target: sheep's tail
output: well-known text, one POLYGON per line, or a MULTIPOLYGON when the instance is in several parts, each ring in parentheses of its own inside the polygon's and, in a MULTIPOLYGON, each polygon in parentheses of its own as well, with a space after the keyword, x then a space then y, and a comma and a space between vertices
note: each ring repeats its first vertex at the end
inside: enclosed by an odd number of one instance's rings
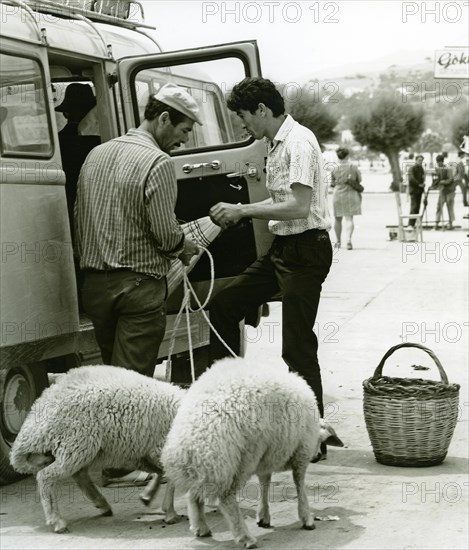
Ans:
POLYGON ((10 454, 10 462, 12 466, 18 473, 27 474, 34 474, 45 467, 55 461, 54 456, 50 453, 23 452, 19 449, 13 448, 10 454))

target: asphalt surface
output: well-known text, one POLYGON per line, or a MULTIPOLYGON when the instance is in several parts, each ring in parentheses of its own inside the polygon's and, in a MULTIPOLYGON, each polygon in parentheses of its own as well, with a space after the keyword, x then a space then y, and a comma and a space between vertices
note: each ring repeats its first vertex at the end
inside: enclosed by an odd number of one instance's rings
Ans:
MULTIPOLYGON (((387 190, 389 178, 370 176, 363 179, 367 190, 363 198, 363 215, 356 218, 354 250, 336 250, 331 272, 324 285, 316 329, 319 340, 326 408, 325 416, 346 444, 346 448, 330 448, 327 461, 309 465, 306 482, 310 503, 319 519, 314 531, 301 530, 298 518, 294 487, 289 472, 273 475, 270 503, 273 528, 263 530, 256 525, 255 514, 258 498, 258 487, 254 477, 238 497, 251 534, 257 537, 259 548, 280 549, 342 548, 347 549, 468 549, 468 326, 468 228, 460 194, 456 196, 457 223, 463 227, 452 231, 425 230, 425 243, 401 243, 389 240, 389 230, 384 226, 397 223, 394 197, 387 190), (415 342, 429 347, 439 358, 450 381, 461 384, 457 425, 445 461, 438 466, 415 468, 385 466, 376 462, 363 417, 363 380, 371 376, 386 350, 402 342, 415 342)), ((236 547, 228 527, 217 509, 209 507, 207 515, 213 538, 195 539, 189 531, 186 516, 176 525, 165 525, 160 507, 161 495, 150 509, 145 509, 138 499, 139 488, 106 488, 102 491, 114 509, 114 517, 101 517, 72 481, 60 487, 60 508, 69 522, 70 534, 53 534, 45 524, 33 477, 0 489, 0 548, 5 549, 27 548, 82 549, 89 548, 188 549, 236 547)), ((247 356, 279 368, 281 345, 281 309, 279 303, 271 303, 269 316, 264 318, 257 329, 247 328, 247 356)), ((420 350, 406 348, 398 351, 386 361, 383 372, 390 376, 439 379, 439 373, 432 359, 420 350), (413 364, 425 369, 416 371, 413 364)), ((184 495, 177 495, 176 508, 180 514, 187 515, 184 495)), ((427 220, 434 216, 437 196, 430 194, 427 220)))

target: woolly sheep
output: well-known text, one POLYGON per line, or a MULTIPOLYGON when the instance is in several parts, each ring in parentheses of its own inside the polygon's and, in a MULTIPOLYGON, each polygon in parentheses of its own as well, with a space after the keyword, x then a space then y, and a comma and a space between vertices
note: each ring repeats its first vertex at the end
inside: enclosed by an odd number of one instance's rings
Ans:
MULTIPOLYGON (((56 486, 59 481, 73 477, 84 493, 104 515, 112 515, 111 507, 90 478, 88 469, 93 463, 104 467, 140 469, 158 474, 143 500, 147 505, 160 485, 162 473, 160 455, 164 442, 184 391, 174 385, 147 377, 127 369, 111 366, 87 366, 71 370, 43 393, 34 403, 13 445, 10 457, 11 464, 18 472, 36 474, 39 492, 47 523, 58 533, 68 531, 66 521, 59 515, 56 486)), ((163 504, 166 523, 174 523, 178 518, 173 505, 174 487, 168 484, 163 504)))
POLYGON ((166 476, 188 493, 188 510, 191 529, 197 537, 210 536, 211 532, 206 522, 203 507, 204 503, 218 500, 221 511, 230 524, 234 539, 248 548, 256 548, 256 539, 249 533, 236 500, 236 494, 254 473, 258 475, 261 489, 257 518, 259 527, 270 527, 268 489, 272 473, 291 469, 298 496, 298 513, 305 529, 314 529, 314 517, 310 511, 304 484, 305 473, 311 458, 317 455, 321 441, 338 446, 344 446, 333 429, 324 422, 321 427, 315 394, 301 377, 277 367, 264 367, 241 358, 228 358, 217 362, 190 387, 179 409, 167 438, 161 457, 166 476))

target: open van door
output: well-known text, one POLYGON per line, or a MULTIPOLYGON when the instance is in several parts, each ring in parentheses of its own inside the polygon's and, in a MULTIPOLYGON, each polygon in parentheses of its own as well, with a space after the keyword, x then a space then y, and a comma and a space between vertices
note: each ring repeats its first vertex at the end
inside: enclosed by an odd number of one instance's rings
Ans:
MULTIPOLYGON (((172 153, 178 181, 178 199, 175 213, 182 223, 207 216, 211 206, 221 201, 235 203, 257 202, 268 197, 265 185, 265 143, 255 140, 244 131, 238 116, 227 109, 226 100, 233 86, 247 76, 261 76, 257 43, 250 41, 120 59, 117 65, 119 88, 126 130, 140 125, 149 95, 157 93, 163 85, 170 82, 185 88, 199 104, 203 126, 195 125, 187 143, 172 153)), ((271 241, 266 222, 259 220, 243 220, 236 226, 226 230, 209 246, 214 258, 216 292, 266 251, 271 241)), ((202 299, 210 281, 210 266, 206 255, 202 257, 189 276, 202 299)), ((171 297, 168 304, 168 313, 173 308, 171 297)))

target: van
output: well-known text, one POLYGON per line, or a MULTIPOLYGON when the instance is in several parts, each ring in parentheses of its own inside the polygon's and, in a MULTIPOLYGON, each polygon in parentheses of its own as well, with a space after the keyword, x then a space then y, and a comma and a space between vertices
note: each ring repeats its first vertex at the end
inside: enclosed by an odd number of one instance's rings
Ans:
MULTIPOLYGON (((77 286, 79 271, 74 261, 69 204, 67 200, 67 155, 60 147, 59 132, 67 121, 54 109, 62 102, 67 87, 74 82, 91 86, 97 104, 82 136, 89 147, 118 136, 140 124, 148 97, 169 81, 184 87, 198 102, 205 125, 195 125, 189 142, 172 153, 178 181, 177 217, 183 223, 205 217, 216 202, 246 203, 265 199, 265 146, 244 133, 235 116, 226 109, 225 99, 233 84, 247 76, 260 76, 259 55, 255 41, 219 45, 164 53, 148 32, 139 3, 78 0, 45 1, 0 0, 1 16, 0 43, 0 235, 2 256, 0 266, 1 333, 0 348, 0 482, 9 483, 18 477, 9 464, 9 450, 34 400, 48 384, 49 373, 60 373, 79 365, 101 363, 91 323, 79 309, 77 286)), ((224 232, 209 246, 214 259, 214 292, 218 291, 267 249, 271 241, 265 221, 245 220, 224 232)), ((184 325, 175 331, 171 380, 178 383, 191 382, 187 377, 189 339, 184 325)), ((206 366, 209 327, 201 312, 191 313, 191 339, 199 370, 206 366)), ((191 283, 202 301, 211 286, 212 272, 208 258, 203 255, 190 274, 191 283)), ((175 320, 183 295, 180 285, 168 299, 167 332, 159 353, 161 363, 167 357, 175 320)), ((259 318, 257 310, 247 320, 255 325, 259 318)))

